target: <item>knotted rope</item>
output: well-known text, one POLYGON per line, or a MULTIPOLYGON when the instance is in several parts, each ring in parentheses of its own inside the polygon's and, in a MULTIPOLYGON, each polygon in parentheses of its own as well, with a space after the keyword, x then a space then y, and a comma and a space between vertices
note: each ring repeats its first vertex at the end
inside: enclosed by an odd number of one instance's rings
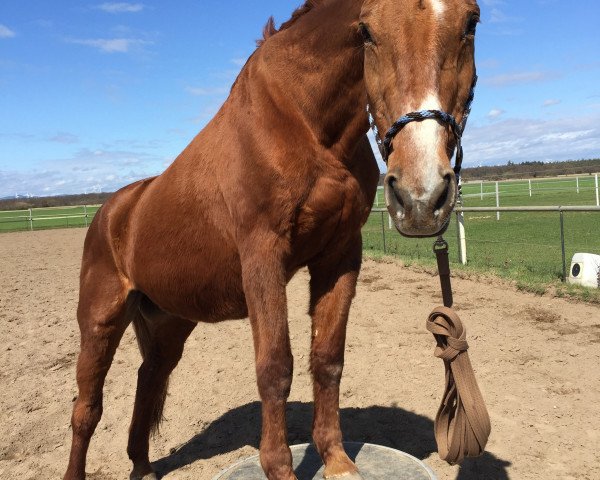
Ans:
POLYGON ((452 299, 447 243, 439 239, 434 250, 437 256, 444 301, 445 306, 434 309, 427 320, 427 328, 435 337, 437 344, 434 355, 444 361, 445 371, 445 391, 435 421, 435 435, 440 457, 451 464, 459 463, 466 457, 478 456, 483 453, 491 430, 490 419, 482 396, 477 384, 471 363, 467 351, 466 330, 457 314, 451 309, 452 299))

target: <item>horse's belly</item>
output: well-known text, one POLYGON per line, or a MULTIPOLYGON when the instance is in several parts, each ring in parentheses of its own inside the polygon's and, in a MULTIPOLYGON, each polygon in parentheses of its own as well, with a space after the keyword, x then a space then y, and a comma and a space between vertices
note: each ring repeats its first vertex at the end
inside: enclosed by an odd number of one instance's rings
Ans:
POLYGON ((186 260, 181 259, 147 268, 143 279, 136 283, 136 288, 149 297, 151 301, 164 311, 196 322, 215 322, 229 319, 244 318, 247 314, 247 308, 242 286, 240 269, 230 262, 222 262, 217 265, 221 268, 217 271, 212 268, 206 268, 206 263, 215 261, 204 257, 203 262, 198 262, 194 259, 186 260))
POLYGON ((208 222, 181 225, 176 228, 166 222, 159 224, 155 223, 147 228, 141 227, 136 236, 139 240, 133 243, 128 268, 134 288, 142 292, 163 311, 191 320, 211 322, 244 317, 248 314, 242 284, 240 259, 234 244, 208 222))

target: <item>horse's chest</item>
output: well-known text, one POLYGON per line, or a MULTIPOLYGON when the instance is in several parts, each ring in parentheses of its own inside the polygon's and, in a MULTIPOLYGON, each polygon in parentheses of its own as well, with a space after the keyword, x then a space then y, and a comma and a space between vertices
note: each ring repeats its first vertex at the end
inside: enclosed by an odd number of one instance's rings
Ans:
POLYGON ((357 182, 353 177, 347 176, 340 178, 323 177, 319 179, 311 189, 306 199, 299 208, 293 231, 293 240, 294 246, 300 249, 323 249, 336 235, 341 239, 346 236, 355 234, 360 229, 365 208, 364 203, 364 198, 357 182))

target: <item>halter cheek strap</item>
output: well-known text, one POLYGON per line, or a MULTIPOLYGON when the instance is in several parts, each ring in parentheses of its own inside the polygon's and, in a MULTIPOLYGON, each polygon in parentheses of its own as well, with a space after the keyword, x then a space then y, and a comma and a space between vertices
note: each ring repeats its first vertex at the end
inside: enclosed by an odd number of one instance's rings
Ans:
POLYGON ((367 111, 369 115, 370 126, 374 133, 376 141, 383 159, 386 165, 392 148, 392 142, 396 135, 407 125, 411 122, 429 120, 435 120, 444 125, 449 127, 456 140, 456 155, 454 171, 458 181, 463 159, 462 138, 471 109, 478 77, 474 75, 472 84, 469 95, 466 102, 462 119, 459 125, 453 116, 443 111, 437 110, 425 110, 409 113, 401 117, 390 127, 383 140, 381 139, 369 106, 367 106, 367 111))

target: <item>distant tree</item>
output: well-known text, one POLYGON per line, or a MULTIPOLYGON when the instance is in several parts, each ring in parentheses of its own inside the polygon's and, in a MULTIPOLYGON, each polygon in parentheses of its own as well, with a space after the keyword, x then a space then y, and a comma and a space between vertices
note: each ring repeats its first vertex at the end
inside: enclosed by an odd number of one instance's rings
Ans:
POLYGON ((591 175, 600 171, 600 159, 589 159, 585 160, 558 162, 546 163, 539 161, 527 161, 517 164, 512 161, 508 161, 506 165, 492 166, 484 166, 468 168, 463 169, 462 174, 463 179, 467 180, 486 180, 490 181, 508 179, 520 179, 544 177, 550 177, 560 175, 587 174, 591 175))
POLYGON ((103 204, 113 193, 92 193, 88 194, 67 195, 44 197, 37 197, 13 199, 8 199, 0 200, 0 210, 25 210, 31 208, 69 206, 92 205, 103 204))

